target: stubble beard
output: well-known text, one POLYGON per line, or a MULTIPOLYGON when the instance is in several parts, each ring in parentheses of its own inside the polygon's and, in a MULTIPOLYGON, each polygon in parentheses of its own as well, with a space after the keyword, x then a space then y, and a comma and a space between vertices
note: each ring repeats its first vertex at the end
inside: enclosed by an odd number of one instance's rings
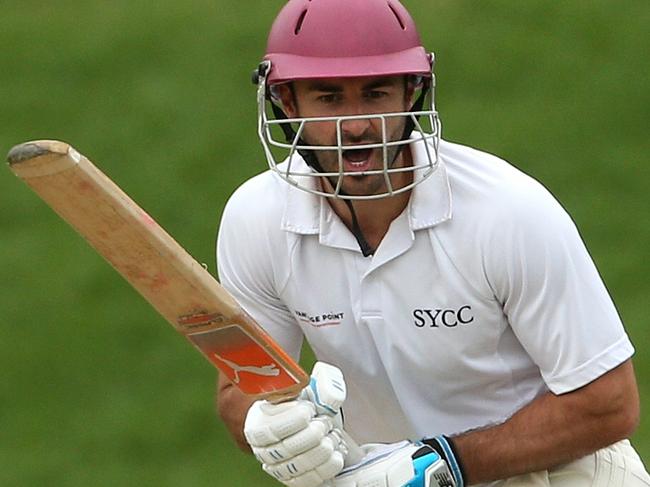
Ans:
MULTIPOLYGON (((341 194, 352 196, 370 196, 388 192, 385 173, 371 174, 348 175, 342 176, 341 194)), ((339 173, 340 169, 338 151, 313 151, 322 172, 331 173, 339 173)), ((403 151, 409 149, 403 145, 389 146, 386 151, 387 169, 398 168, 404 165, 403 151)), ((372 149, 370 156, 371 163, 369 169, 373 171, 382 170, 384 166, 384 150, 380 147, 372 149)), ((344 140, 343 145, 348 146, 352 145, 381 144, 381 138, 373 134, 352 140, 344 140)), ((393 191, 406 185, 401 183, 411 178, 408 171, 389 175, 393 191)), ((324 179, 323 184, 327 191, 334 192, 341 176, 329 176, 324 179)), ((400 140, 404 131, 404 124, 400 124, 393 132, 389 134, 388 141, 400 140)), ((312 143, 308 134, 303 134, 304 141, 309 145, 326 145, 312 143)), ((335 141, 330 145, 336 145, 335 141)))

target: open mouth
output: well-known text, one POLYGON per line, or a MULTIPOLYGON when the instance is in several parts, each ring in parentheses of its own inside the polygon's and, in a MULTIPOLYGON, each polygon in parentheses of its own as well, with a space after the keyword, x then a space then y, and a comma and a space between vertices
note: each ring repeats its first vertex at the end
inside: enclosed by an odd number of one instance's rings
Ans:
POLYGON ((348 149, 343 151, 343 157, 345 164, 347 170, 351 170, 355 171, 366 170, 370 165, 370 161, 373 149, 348 149))

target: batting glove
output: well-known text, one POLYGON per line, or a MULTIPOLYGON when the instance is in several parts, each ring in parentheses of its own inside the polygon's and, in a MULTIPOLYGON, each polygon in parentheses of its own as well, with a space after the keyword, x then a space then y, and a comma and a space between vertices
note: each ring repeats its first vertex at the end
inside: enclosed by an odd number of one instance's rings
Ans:
POLYGON ((256 457, 262 464, 263 470, 286 485, 292 487, 319 487, 336 476, 344 468, 344 461, 349 449, 342 428, 340 408, 346 396, 346 390, 342 375, 339 369, 318 361, 313 370, 310 385, 306 388, 298 399, 278 404, 262 401, 255 402, 250 409, 245 420, 244 434, 256 457))
POLYGON ((331 487, 464 487, 464 475, 455 457, 452 447, 447 437, 442 436, 429 440, 423 440, 427 443, 406 441, 390 444, 369 444, 362 447, 366 454, 364 458, 357 464, 343 470, 334 480, 331 487))

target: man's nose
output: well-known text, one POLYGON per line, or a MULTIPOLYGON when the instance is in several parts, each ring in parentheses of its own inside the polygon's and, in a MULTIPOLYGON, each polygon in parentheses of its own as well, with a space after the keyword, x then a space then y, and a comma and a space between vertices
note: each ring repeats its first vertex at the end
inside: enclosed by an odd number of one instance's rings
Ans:
POLYGON ((352 118, 341 121, 341 126, 342 138, 345 140, 360 140, 370 132, 371 124, 371 118, 352 118))

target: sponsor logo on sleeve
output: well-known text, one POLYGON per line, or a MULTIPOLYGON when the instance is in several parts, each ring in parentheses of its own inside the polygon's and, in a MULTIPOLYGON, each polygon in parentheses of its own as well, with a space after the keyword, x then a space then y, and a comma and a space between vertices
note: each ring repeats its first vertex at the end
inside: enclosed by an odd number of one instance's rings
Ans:
POLYGON ((340 325, 344 318, 344 312, 330 312, 314 314, 311 314, 300 311, 295 311, 295 314, 299 322, 315 327, 335 326, 340 325))

